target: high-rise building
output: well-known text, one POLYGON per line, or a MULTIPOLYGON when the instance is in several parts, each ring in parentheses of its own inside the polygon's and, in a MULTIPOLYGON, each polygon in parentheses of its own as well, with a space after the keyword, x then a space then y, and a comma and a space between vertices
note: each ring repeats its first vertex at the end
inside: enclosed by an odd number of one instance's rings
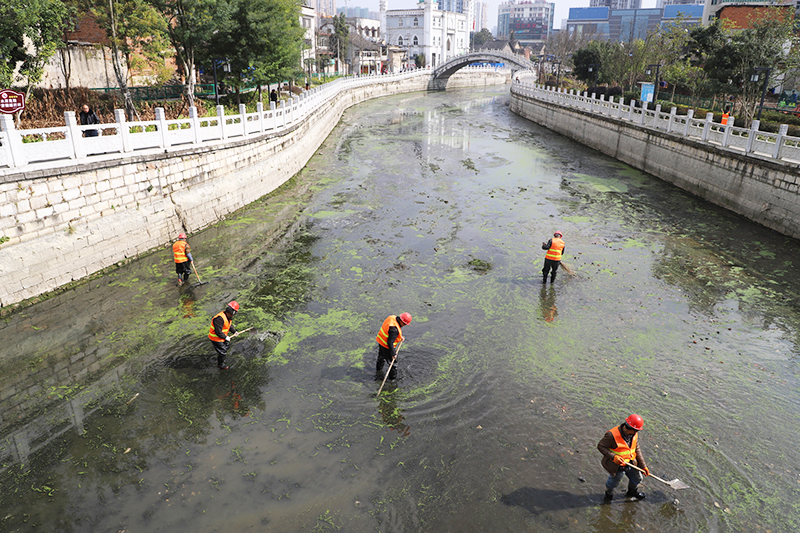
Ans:
POLYGON ((475 19, 474 30, 475 32, 479 32, 481 29, 488 28, 488 18, 489 14, 488 12, 489 8, 487 2, 476 1, 475 4, 475 12, 474 21, 475 19))
POLYGON ((369 8, 355 7, 336 7, 336 13, 339 14, 344 13, 346 18, 362 18, 366 19, 370 18, 370 12, 369 8))
POLYGON ((669 5, 693 5, 698 4, 698 0, 657 0, 656 8, 662 8, 669 5))
POLYGON ((590 0, 590 7, 607 7, 613 10, 622 9, 641 9, 641 0, 590 0))
POLYGON ((337 14, 336 9, 336 0, 316 0, 316 9, 317 17, 320 18, 332 17, 337 14))
POLYGON ((513 31, 514 38, 524 45, 541 43, 546 41, 553 27, 555 4, 544 0, 526 0, 520 1, 511 0, 500 4, 498 10, 498 24, 496 37, 502 39, 509 39, 513 31))

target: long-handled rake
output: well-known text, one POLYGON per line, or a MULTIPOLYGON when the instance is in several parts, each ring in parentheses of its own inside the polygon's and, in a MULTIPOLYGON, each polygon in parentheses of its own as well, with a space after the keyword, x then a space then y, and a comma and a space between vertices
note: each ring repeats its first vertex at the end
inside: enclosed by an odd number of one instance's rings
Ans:
MULTIPOLYGON (((674 489, 678 490, 690 488, 687 484, 677 478, 670 481, 667 481, 650 473, 649 477, 652 477, 661 482, 669 486, 674 489)), ((627 465, 641 472, 645 472, 644 470, 628 462, 627 465)))

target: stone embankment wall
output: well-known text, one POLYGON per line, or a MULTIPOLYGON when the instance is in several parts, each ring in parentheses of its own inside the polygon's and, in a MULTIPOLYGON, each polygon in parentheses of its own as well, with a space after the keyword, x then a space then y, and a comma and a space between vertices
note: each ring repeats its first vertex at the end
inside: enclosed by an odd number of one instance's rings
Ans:
MULTIPOLYGON (((422 74, 408 79, 383 81, 379 77, 372 83, 340 92, 319 108, 286 130, 155 154, 115 156, 107 160, 88 163, 68 163, 58 168, 8 174, 0 178, 0 216, 18 236, 8 243, 0 245, 0 271, 4 279, 0 287, 0 307, 11 305, 42 294, 170 242, 182 231, 193 232, 211 225, 230 213, 271 192, 299 171, 336 126, 346 108, 372 98, 428 89, 432 74, 422 74)), ((460 75, 453 82, 458 86, 506 83, 508 76, 485 71, 460 75)))
POLYGON ((616 117, 585 109, 566 106, 536 95, 534 91, 513 88, 510 106, 512 112, 675 185, 697 196, 791 237, 800 238, 800 198, 798 194, 800 175, 797 163, 715 145, 709 142, 625 120, 626 112, 616 117))

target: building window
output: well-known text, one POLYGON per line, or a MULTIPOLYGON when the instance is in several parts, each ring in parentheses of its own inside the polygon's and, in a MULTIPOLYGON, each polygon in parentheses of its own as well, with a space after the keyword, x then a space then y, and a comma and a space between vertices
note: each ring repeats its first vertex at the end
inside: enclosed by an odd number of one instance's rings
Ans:
POLYGON ((398 39, 398 44, 399 46, 403 46, 403 38, 401 35, 398 39))
POLYGON ((413 38, 413 45, 416 46, 419 44, 418 39, 419 38, 415 35, 413 38))
POLYGON ((447 51, 450 51, 451 47, 450 46, 450 42, 448 39, 447 46, 447 51))
POLYGON ((418 19, 416 16, 413 20, 413 26, 416 27, 418 26, 418 19))
POLYGON ((399 19, 398 20, 398 25, 399 27, 403 27, 403 19, 401 18, 399 19))

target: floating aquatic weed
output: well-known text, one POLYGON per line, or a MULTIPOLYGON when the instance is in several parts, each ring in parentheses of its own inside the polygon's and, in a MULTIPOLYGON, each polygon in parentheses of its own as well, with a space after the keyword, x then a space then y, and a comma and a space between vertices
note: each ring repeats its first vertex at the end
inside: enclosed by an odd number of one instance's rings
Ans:
POLYGON ((492 264, 486 261, 476 258, 469 261, 468 264, 474 271, 481 273, 485 273, 492 269, 492 264))

